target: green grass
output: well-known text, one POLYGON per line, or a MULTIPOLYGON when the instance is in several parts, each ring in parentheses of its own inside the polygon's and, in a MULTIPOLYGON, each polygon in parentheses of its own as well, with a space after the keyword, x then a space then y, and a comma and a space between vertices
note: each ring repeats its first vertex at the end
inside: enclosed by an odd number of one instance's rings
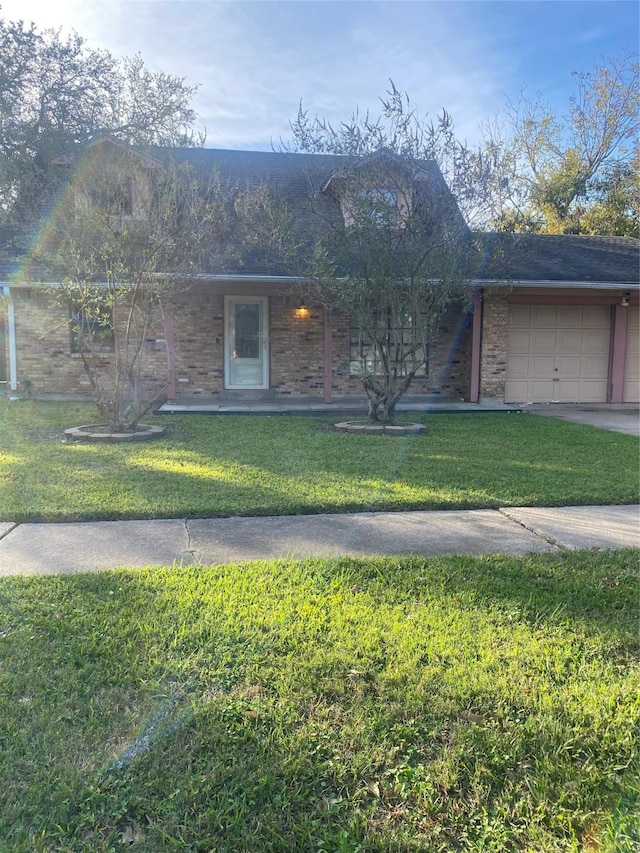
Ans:
POLYGON ((523 505, 552 505, 630 503, 638 501, 638 442, 635 437, 525 414, 434 415, 428 418, 426 435, 398 438, 352 435, 332 433, 328 419, 274 416, 157 416, 151 419, 168 427, 166 439, 142 445, 95 445, 63 442, 63 428, 96 420, 92 407, 83 405, 0 401, 0 519, 16 521, 294 514, 366 510, 453 509, 523 505))
POLYGON ((638 553, 585 551, 523 558, 352 559, 121 571, 87 575, 0 580, 0 850, 15 853, 122 850, 161 851, 320 851, 346 853, 361 851, 494 851, 634 853, 640 828, 638 553))

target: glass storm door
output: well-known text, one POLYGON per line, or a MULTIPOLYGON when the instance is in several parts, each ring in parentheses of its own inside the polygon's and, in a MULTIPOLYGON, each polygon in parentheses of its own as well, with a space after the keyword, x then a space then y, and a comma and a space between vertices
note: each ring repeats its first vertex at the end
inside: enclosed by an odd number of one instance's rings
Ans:
POLYGON ((267 389, 269 385, 268 367, 269 359, 269 347, 267 323, 267 314, 268 300, 264 297, 235 297, 225 296, 225 387, 232 390, 253 389, 267 389))

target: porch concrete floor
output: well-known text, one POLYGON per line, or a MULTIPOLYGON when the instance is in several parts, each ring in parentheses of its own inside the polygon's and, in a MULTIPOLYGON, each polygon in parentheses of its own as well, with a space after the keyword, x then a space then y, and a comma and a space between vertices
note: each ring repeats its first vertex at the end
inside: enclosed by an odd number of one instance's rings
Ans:
MULTIPOLYGON (((366 397, 361 396, 345 396, 335 397, 331 403, 325 403, 322 397, 278 395, 269 400, 256 401, 220 399, 217 394, 209 396, 181 396, 162 405, 157 411, 163 413, 260 414, 349 414, 362 417, 366 415, 367 407, 366 397)), ((520 412, 522 408, 497 402, 476 404, 440 397, 429 397, 422 395, 406 395, 397 406, 397 412, 419 413, 436 412, 520 412)))

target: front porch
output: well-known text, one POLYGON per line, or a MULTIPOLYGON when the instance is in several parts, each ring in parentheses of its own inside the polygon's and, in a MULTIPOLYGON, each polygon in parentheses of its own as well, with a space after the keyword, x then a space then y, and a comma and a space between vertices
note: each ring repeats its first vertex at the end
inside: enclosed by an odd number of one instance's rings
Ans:
MULTIPOLYGON (((275 414, 344 415, 365 416, 367 409, 367 398, 363 395, 336 395, 331 402, 325 402, 322 396, 303 396, 272 394, 267 397, 256 394, 253 398, 247 393, 233 397, 226 392, 220 394, 180 396, 163 404, 157 411, 161 413, 254 414, 275 414)), ((521 408, 503 404, 499 401, 487 401, 480 403, 471 403, 435 395, 406 395, 397 406, 397 412, 417 413, 484 412, 520 412, 521 408)))

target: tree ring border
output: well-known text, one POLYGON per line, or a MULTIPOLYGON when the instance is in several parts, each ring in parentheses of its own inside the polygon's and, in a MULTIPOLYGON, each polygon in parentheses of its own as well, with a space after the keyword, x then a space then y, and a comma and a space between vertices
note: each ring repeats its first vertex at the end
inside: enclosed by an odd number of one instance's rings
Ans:
POLYGON ((427 430, 424 424, 417 423, 399 424, 400 425, 376 423, 369 421, 346 421, 334 424, 333 429, 338 432, 361 435, 378 435, 401 436, 416 435, 424 433, 427 430))
POLYGON ((147 424, 141 424, 132 432, 110 432, 106 424, 95 424, 91 425, 84 425, 67 429, 63 433, 69 441, 80 441, 98 443, 122 443, 141 442, 163 437, 166 433, 165 427, 147 424))

